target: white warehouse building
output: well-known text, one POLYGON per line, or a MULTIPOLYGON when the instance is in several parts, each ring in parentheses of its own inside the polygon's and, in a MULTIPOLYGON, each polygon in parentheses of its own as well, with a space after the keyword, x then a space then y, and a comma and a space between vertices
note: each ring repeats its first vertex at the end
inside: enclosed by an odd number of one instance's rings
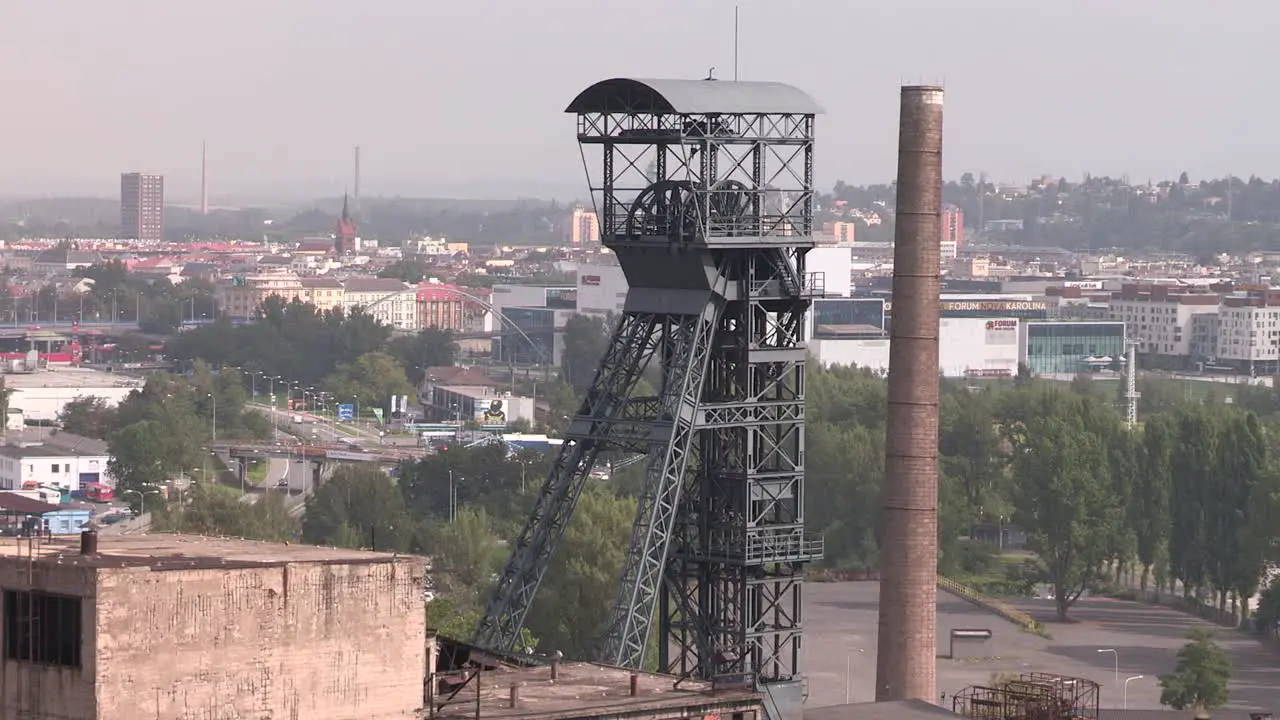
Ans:
MULTIPOLYGON (((943 318, 940 322, 939 351, 940 372, 946 377, 1008 377, 1016 374, 1020 358, 1018 337, 1020 320, 1013 318, 943 318)), ((822 337, 821 331, 816 331, 809 344, 810 352, 821 365, 854 365, 884 372, 888 371, 890 342, 888 337, 822 337)))
POLYGON ((7 425, 22 425, 25 421, 56 422, 66 405, 76 399, 92 396, 103 399, 108 405, 118 404, 134 390, 143 387, 141 379, 83 368, 64 367, 28 373, 4 374, 5 385, 12 393, 9 402, 9 412, 12 417, 6 420, 7 425))

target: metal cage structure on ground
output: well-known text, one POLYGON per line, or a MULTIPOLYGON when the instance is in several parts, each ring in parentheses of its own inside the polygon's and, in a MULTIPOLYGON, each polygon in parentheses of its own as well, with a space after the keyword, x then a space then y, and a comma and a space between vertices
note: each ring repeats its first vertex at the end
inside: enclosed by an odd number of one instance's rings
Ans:
POLYGON ((664 672, 699 678, 750 676, 779 703, 801 684, 801 578, 803 565, 822 556, 823 543, 804 530, 804 423, 805 315, 824 286, 822 275, 805 270, 805 255, 813 246, 814 125, 820 107, 804 92, 783 84, 721 81, 612 79, 588 87, 570 105, 604 242, 616 255, 630 285, 620 323, 482 617, 474 640, 480 646, 511 649, 599 452, 614 449, 647 456, 646 476, 615 605, 600 644, 600 661, 639 669, 656 631, 658 664, 664 672), (637 381, 651 364, 661 370, 657 395, 636 396, 637 381))
POLYGON ((992 687, 970 686, 953 696, 952 710, 963 717, 997 720, 1095 720, 1099 717, 1100 687, 1096 682, 1085 679, 1033 672, 1023 674, 992 687))

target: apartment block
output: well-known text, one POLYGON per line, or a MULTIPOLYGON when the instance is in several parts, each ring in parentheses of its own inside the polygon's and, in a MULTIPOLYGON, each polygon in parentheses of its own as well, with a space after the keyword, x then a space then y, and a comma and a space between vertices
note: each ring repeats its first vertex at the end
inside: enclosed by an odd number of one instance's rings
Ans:
POLYGON ((299 280, 302 287, 300 298, 303 302, 314 305, 320 312, 345 307, 345 289, 342 283, 334 278, 324 277, 304 277, 299 280))
POLYGON ((121 239, 158 242, 163 241, 164 223, 164 178, 160 175, 137 173, 126 173, 121 175, 120 211, 121 215, 121 239))
POLYGON ((288 302, 304 296, 304 286, 299 276, 289 269, 271 269, 252 274, 227 278, 215 287, 215 301, 222 315, 232 319, 248 319, 254 317, 258 309, 267 298, 277 296, 288 302))
POLYGON ((1193 318, 1198 315, 1216 315, 1219 310, 1219 295, 1213 288, 1142 284, 1123 284, 1119 292, 1113 293, 1109 308, 1109 319, 1125 322, 1130 340, 1139 341, 1138 352, 1145 355, 1157 355, 1188 360, 1192 357, 1193 318))
POLYGON ((1274 374, 1280 371, 1280 288, 1245 288, 1222 295, 1218 318, 1217 355, 1214 359, 1215 364, 1230 367, 1240 372, 1251 374, 1274 374))
POLYGON ((598 216, 594 212, 580 208, 575 208, 570 217, 570 225, 569 240, 571 245, 576 247, 586 244, 600 241, 600 229, 598 216))

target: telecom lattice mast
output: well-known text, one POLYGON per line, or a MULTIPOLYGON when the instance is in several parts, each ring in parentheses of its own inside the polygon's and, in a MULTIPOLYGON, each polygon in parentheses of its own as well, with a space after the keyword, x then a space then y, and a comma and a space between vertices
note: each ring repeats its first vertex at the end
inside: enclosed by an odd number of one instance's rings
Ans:
POLYGON ((1138 403, 1142 395, 1137 389, 1137 349, 1143 340, 1135 338, 1128 338, 1126 342, 1125 383, 1126 418, 1127 424, 1130 428, 1136 427, 1138 418, 1138 403))
POLYGON ((658 663, 665 672, 702 678, 742 675, 768 687, 776 702, 800 695, 801 567, 822 555, 822 538, 806 535, 803 521, 805 313, 823 290, 822 274, 805 272, 805 255, 813 245, 813 164, 815 115, 822 111, 807 94, 783 83, 614 79, 591 85, 571 103, 604 242, 616 254, 630 284, 623 316, 478 627, 476 645, 510 651, 598 453, 613 449, 647 456, 646 479, 612 617, 601 641, 601 662, 639 668, 656 621, 658 663), (636 383, 652 361, 661 373, 656 397, 635 396, 636 383))

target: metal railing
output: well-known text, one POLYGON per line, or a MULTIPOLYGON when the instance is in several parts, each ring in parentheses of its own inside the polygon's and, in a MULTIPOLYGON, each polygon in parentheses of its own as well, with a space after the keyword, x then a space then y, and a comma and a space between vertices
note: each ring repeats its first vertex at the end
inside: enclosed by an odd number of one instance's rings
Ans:
MULTIPOLYGON (((804 298, 824 297, 825 293, 825 272, 808 272, 801 278, 798 296, 804 298)), ((751 296, 764 298, 779 297, 795 297, 784 291, 780 282, 774 278, 769 280, 757 280, 751 282, 750 290, 751 296)))
POLYGON ((747 531, 744 553, 744 559, 749 564, 777 562, 802 562, 822 558, 825 549, 823 536, 816 534, 807 534, 800 530, 789 529, 778 531, 763 529, 753 529, 747 531))
POLYGON ((1044 633, 1040 623, 1028 614, 1009 605, 949 578, 938 576, 937 581, 938 588, 989 611, 1029 632, 1039 634, 1044 633))

